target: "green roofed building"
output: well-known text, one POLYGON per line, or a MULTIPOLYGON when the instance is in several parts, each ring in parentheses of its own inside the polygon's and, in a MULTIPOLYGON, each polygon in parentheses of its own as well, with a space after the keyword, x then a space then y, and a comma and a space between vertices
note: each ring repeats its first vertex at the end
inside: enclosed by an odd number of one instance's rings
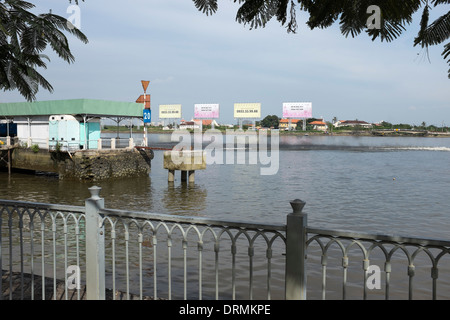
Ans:
POLYGON ((130 102, 121 102, 100 100, 82 99, 76 99, 72 100, 59 100, 32 102, 12 103, 0 103, 0 117, 35 116, 45 116, 65 114, 72 115, 80 115, 104 117, 125 117, 134 118, 142 117, 143 113, 143 104, 139 104, 130 102))
POLYGON ((38 144, 40 148, 53 147, 58 143, 63 147, 71 150, 86 149, 97 149, 97 142, 100 137, 101 130, 100 123, 100 118, 116 118, 120 119, 131 118, 142 118, 144 105, 133 102, 122 102, 86 99, 75 99, 73 100, 61 100, 15 103, 0 103, 0 121, 8 122, 8 127, 14 128, 19 140, 28 144, 38 144))

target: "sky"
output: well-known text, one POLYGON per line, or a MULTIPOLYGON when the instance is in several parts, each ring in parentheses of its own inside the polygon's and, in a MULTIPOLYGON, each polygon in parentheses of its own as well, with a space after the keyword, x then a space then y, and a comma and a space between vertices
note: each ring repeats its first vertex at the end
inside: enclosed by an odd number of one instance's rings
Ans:
MULTIPOLYGON (((312 102, 313 117, 330 121, 335 117, 340 120, 363 120, 369 122, 387 121, 393 123, 450 125, 450 80, 447 76, 448 64, 442 56, 443 45, 429 47, 429 62, 425 50, 412 46, 419 27, 420 11, 403 36, 390 43, 372 40, 363 33, 355 38, 345 38, 340 32, 338 23, 327 29, 310 30, 305 24, 307 17, 304 13, 297 12, 298 30, 296 34, 289 33, 275 18, 264 27, 252 30, 234 20, 239 4, 229 0, 220 0, 217 13, 207 16, 197 10, 191 0, 86 0, 80 3, 80 28, 90 41, 86 45, 68 34, 71 50, 77 60, 71 65, 59 59, 51 50, 46 51, 51 60, 46 70, 39 70, 54 87, 53 94, 41 88, 36 100, 93 99, 134 102, 143 92, 140 80, 150 80, 148 92, 151 96, 152 120, 157 122, 159 104, 182 104, 183 118, 189 120, 194 116, 194 104, 211 103, 220 104, 220 123, 236 123, 233 114, 234 103, 262 103, 262 117, 270 115, 282 116, 282 103, 287 102, 312 102)), ((69 0, 29 0, 36 4, 35 13, 51 12, 69 18, 73 12, 68 12, 69 0)), ((21 102, 25 99, 14 91, 0 91, 0 102, 21 102)), ((430 22, 448 10, 448 6, 431 10, 430 22)))

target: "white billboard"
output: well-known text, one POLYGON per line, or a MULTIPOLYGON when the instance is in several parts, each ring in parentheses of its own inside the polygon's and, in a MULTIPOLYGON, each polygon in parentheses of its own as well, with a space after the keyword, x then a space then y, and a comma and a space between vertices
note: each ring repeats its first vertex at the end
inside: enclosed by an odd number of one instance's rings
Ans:
POLYGON ((194 109, 194 118, 197 119, 218 119, 219 117, 219 104, 195 104, 194 109))
POLYGON ((160 105, 159 108, 159 118, 162 119, 178 119, 182 117, 182 111, 181 113, 182 108, 181 104, 176 104, 178 105, 160 105))
POLYGON ((283 118, 312 118, 312 103, 310 102, 299 102, 295 103, 283 103, 283 118))
POLYGON ((235 103, 234 106, 234 118, 261 118, 261 103, 235 103))

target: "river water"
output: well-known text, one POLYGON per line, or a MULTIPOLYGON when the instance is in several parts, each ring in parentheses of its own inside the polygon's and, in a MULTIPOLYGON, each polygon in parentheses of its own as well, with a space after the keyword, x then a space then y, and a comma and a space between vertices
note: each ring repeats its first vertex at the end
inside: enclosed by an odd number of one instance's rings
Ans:
MULTIPOLYGON (((299 198, 307 202, 304 211, 308 213, 308 225, 314 227, 431 238, 450 240, 450 139, 445 138, 328 136, 284 136, 280 137, 278 172, 273 175, 261 175, 261 164, 209 164, 206 170, 196 171, 194 185, 182 183, 178 174, 174 184, 167 183, 167 170, 163 169, 163 151, 155 150, 151 173, 148 177, 115 180, 95 183, 102 188, 101 196, 105 198, 105 206, 109 208, 216 218, 233 219, 263 223, 285 223, 287 214, 291 212, 289 201, 299 198)), ((14 173, 10 178, 4 171, 0 175, 0 198, 82 206, 89 195, 88 189, 93 183, 61 181, 51 176, 14 173)), ((153 134, 149 136, 149 146, 163 148, 175 145, 169 134, 153 134)), ((232 149, 226 152, 238 152, 232 149)))

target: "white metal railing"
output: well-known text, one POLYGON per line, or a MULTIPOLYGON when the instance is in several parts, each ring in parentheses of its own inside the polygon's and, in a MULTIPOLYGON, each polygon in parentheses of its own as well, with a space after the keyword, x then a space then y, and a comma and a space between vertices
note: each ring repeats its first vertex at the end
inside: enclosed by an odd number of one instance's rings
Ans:
POLYGON ((18 143, 19 143, 19 139, 16 137, 12 137, 9 136, 5 137, 0 137, 0 149, 3 146, 12 146, 18 143))
POLYGON ((98 140, 98 149, 110 149, 114 150, 115 149, 134 148, 135 144, 135 142, 133 138, 103 138, 98 140))
MULTIPOLYGON (((0 205, 0 222, 1 226, 0 243, 0 269, 4 280, 0 285, 0 299, 56 299, 58 279, 67 279, 66 271, 69 265, 77 265, 84 269, 85 262, 84 251, 85 244, 83 235, 84 219, 84 207, 79 207, 1 200, 0 205), (17 274, 19 285, 13 282, 14 274, 17 274)), ((67 299, 69 295, 69 290, 63 290, 63 298, 67 299)), ((74 293, 80 299, 80 290, 74 293)))
POLYGON ((3 278, 0 298, 107 299, 122 298, 207 299, 396 299, 404 297, 411 299, 448 299, 450 291, 450 241, 370 234, 312 228, 307 225, 307 214, 302 211, 305 202, 297 200, 291 202, 292 210, 284 224, 263 224, 243 222, 106 209, 98 187, 91 187, 91 196, 82 207, 78 207, 0 200, 0 264, 3 278), (71 265, 79 269, 85 289, 69 287, 72 276, 66 272, 71 265), (31 274, 30 290, 26 289, 26 274, 31 274))
POLYGON ((327 296, 327 275, 331 265, 330 261, 334 259, 334 273, 330 272, 332 278, 338 269, 342 276, 341 293, 336 296, 343 299, 354 299, 358 296, 367 299, 372 296, 387 300, 391 298, 396 299, 404 298, 411 299, 417 294, 418 299, 439 299, 438 292, 441 293, 440 299, 450 299, 450 241, 407 237, 390 235, 368 234, 345 231, 317 229, 308 227, 307 231, 309 236, 307 242, 309 256, 320 257, 321 274, 317 276, 321 281, 320 298, 325 300, 327 296), (355 288, 354 280, 350 280, 350 274, 357 274, 363 285, 355 288), (398 287, 402 287, 404 291, 400 292, 398 287), (438 291, 438 283, 442 284, 438 291), (377 276, 375 272, 381 272, 377 276))
POLYGON ((134 148, 136 144, 142 143, 131 138, 104 138, 93 140, 87 140, 87 142, 76 140, 55 140, 35 138, 25 138, 19 139, 18 137, 7 139, 10 137, 0 137, 0 145, 8 145, 8 140, 11 144, 16 143, 20 143, 23 147, 30 148, 35 145, 40 149, 43 149, 53 151, 58 150, 66 152, 73 152, 87 148, 91 150, 101 150, 134 148))
MULTIPOLYGON (((162 295, 168 299, 215 299, 224 298, 235 299, 239 297, 254 299, 256 279, 264 278, 265 286, 259 286, 265 293, 261 298, 270 299, 272 294, 271 285, 272 264, 274 245, 279 240, 284 248, 284 226, 263 225, 186 217, 169 216, 112 210, 100 210, 106 243, 110 244, 110 252, 106 258, 112 271, 111 280, 113 291, 118 287, 117 279, 120 272, 123 276, 122 289, 128 299, 130 293, 131 265, 138 265, 135 270, 138 294, 141 299, 144 295, 143 276, 143 267, 152 270, 152 281, 147 284, 148 294, 157 299, 162 295), (246 289, 239 292, 238 275, 242 277, 246 272, 246 289), (220 268, 227 263, 229 273, 225 276, 220 268), (258 270, 264 274, 256 276, 255 264, 259 265, 258 270), (117 253, 119 244, 123 246, 122 255, 117 253), (118 273, 117 262, 124 262, 118 273), (206 264, 211 270, 204 270, 206 264), (132 253, 132 246, 137 254, 132 253), (244 264, 238 259, 244 259, 244 264), (210 287, 209 291, 204 289, 210 287)), ((280 250, 277 254, 279 260, 285 260, 280 250)))

